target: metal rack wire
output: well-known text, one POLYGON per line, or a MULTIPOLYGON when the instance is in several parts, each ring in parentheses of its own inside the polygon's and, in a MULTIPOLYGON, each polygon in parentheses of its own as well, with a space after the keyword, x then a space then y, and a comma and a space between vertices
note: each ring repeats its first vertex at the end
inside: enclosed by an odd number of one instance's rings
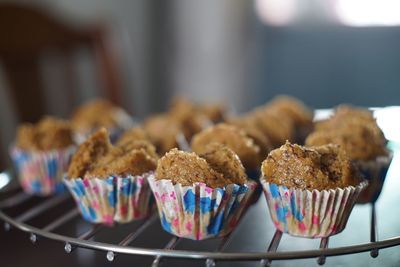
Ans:
MULTIPOLYGON (((11 207, 16 207, 30 201, 32 197, 19 190, 15 192, 0 202, 0 218, 4 223, 4 229, 8 231, 14 228, 29 234, 30 242, 36 243, 41 237, 64 243, 64 249, 66 253, 73 253, 75 249, 86 248, 105 252, 107 261, 113 261, 118 254, 150 256, 154 258, 152 266, 158 266, 165 260, 172 258, 179 258, 189 260, 199 260, 204 261, 205 266, 215 266, 218 261, 259 261, 260 266, 269 266, 273 261, 291 259, 316 258, 318 264, 323 265, 327 257, 370 251, 371 257, 377 257, 380 249, 396 246, 400 245, 400 236, 378 241, 376 219, 375 205, 371 205, 370 236, 370 242, 349 246, 328 248, 329 238, 321 238, 320 247, 312 250, 282 251, 277 251, 283 234, 279 230, 275 232, 266 252, 224 252, 231 241, 232 234, 220 239, 217 249, 213 251, 191 251, 174 249, 182 239, 172 236, 165 246, 155 249, 130 246, 134 241, 140 237, 148 227, 158 221, 158 215, 154 213, 145 220, 141 221, 135 231, 129 233, 116 244, 94 241, 90 240, 105 228, 101 225, 94 225, 88 230, 77 236, 69 236, 56 233, 57 229, 68 224, 77 223, 73 221, 80 217, 77 208, 72 208, 59 217, 53 218, 51 222, 40 229, 26 223, 32 219, 37 219, 49 209, 56 208, 71 198, 67 193, 48 198, 16 216, 10 215, 5 211, 11 207)), ((12 178, 8 172, 1 175, 6 175, 12 178)))

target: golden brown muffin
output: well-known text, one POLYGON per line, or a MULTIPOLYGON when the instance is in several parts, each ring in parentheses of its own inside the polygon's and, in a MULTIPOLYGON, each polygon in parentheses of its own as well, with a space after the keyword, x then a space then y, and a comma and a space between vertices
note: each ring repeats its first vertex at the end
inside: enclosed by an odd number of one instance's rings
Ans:
POLYGON ((109 101, 105 99, 94 99, 82 105, 76 109, 72 116, 71 121, 73 129, 78 132, 85 132, 95 130, 101 127, 104 127, 108 129, 111 129, 115 127, 119 127, 123 120, 127 120, 127 116, 123 110, 115 105, 109 101))
POLYGON ((133 141, 144 140, 149 141, 150 139, 148 135, 145 130, 141 127, 138 126, 130 129, 126 131, 121 135, 117 141, 117 146, 124 146, 124 145, 133 141))
POLYGON ((136 149, 127 151, 115 149, 114 153, 110 153, 108 154, 97 162, 92 170, 88 171, 86 177, 96 177, 105 178, 111 175, 139 175, 156 169, 157 163, 157 159, 151 156, 143 149, 136 149))
POLYGON ((259 108, 246 115, 245 119, 250 121, 248 122, 254 125, 263 132, 263 134, 267 136, 275 148, 285 143, 286 140, 293 140, 294 136, 294 127, 293 123, 287 115, 283 114, 279 115, 275 113, 262 108, 259 108))
POLYGON ((126 153, 127 152, 134 150, 138 150, 142 149, 152 158, 156 160, 158 160, 158 154, 156 153, 156 149, 154 145, 152 145, 149 141, 143 140, 131 140, 130 142, 126 141, 123 145, 116 144, 116 147, 123 149, 126 153))
POLYGON ((313 121, 313 112, 303 103, 299 100, 293 97, 285 95, 280 95, 271 100, 267 105, 267 109, 273 109, 278 111, 284 113, 290 117, 297 127, 307 125, 312 125, 313 121))
POLYGON ((382 131, 378 126, 370 110, 343 105, 338 107, 332 117, 316 125, 316 130, 307 137, 306 141, 306 145, 320 145, 330 143, 334 143, 339 145, 346 151, 348 156, 353 160, 372 160, 379 156, 387 155, 386 144, 387 141, 384 136, 382 131))
POLYGON ((254 142, 251 138, 247 137, 245 132, 237 127, 222 123, 221 123, 202 131, 194 136, 191 143, 192 150, 198 154, 204 154, 206 145, 213 142, 217 142, 223 144, 227 146, 231 149, 238 155, 244 166, 248 169, 253 169, 258 167, 260 163, 260 156, 259 158, 260 149, 254 142))
POLYGON ((336 145, 326 145, 318 147, 312 147, 308 148, 286 142, 286 144, 277 149, 271 151, 267 158, 262 164, 262 174, 267 182, 283 185, 289 188, 294 188, 312 190, 314 189, 321 190, 337 188, 343 188, 347 186, 354 186, 360 183, 361 179, 359 175, 347 157, 344 151, 336 145))
POLYGON ((347 127, 340 127, 335 130, 317 131, 312 133, 306 138, 306 146, 318 146, 330 143, 340 145, 347 153, 350 159, 355 160, 370 160, 382 155, 386 155, 385 142, 382 138, 377 138, 368 126, 364 124, 354 124, 347 127))
POLYGON ((160 155, 165 153, 171 149, 178 147, 177 141, 176 139, 177 135, 181 133, 181 128, 180 124, 173 120, 166 114, 159 114, 150 117, 146 119, 143 126, 149 137, 151 141, 156 147, 157 151, 160 155))
POLYGON ((260 162, 264 159, 273 148, 272 144, 267 136, 263 134, 263 132, 258 128, 254 125, 246 122, 247 121, 243 119, 238 117, 239 118, 229 118, 227 123, 243 130, 249 138, 253 139, 254 143, 260 148, 259 156, 260 154, 260 162))
POLYGON ((171 105, 168 113, 171 119, 177 122, 181 127, 181 129, 187 140, 191 139, 193 135, 199 132, 211 124, 210 120, 202 113, 200 111, 197 105, 186 99, 182 97, 179 97, 174 99, 171 105))
POLYGON ((232 183, 229 179, 224 178, 222 174, 212 169, 205 159, 201 158, 194 153, 183 152, 176 149, 173 149, 165 154, 158 162, 155 178, 159 180, 164 179, 169 179, 175 184, 180 184, 184 186, 189 186, 197 182, 205 183, 208 186, 213 188, 222 187, 232 183))
POLYGON ((72 136, 72 131, 71 127, 69 123, 65 121, 57 119, 53 117, 47 116, 40 120, 37 124, 33 124, 25 123, 18 127, 17 131, 17 135, 16 146, 21 149, 39 151, 45 151, 57 149, 61 149, 66 148, 74 144, 72 136))
POLYGON ((105 128, 102 128, 88 138, 85 142, 80 145, 77 151, 72 158, 70 165, 68 169, 68 177, 73 178, 83 178, 86 173, 92 169, 93 169, 97 161, 102 157, 109 153, 110 150, 112 150, 112 146, 109 139, 107 131, 105 128))
POLYGON ((214 103, 212 104, 203 104, 199 105, 198 110, 199 108, 200 113, 204 114, 208 119, 214 123, 218 123, 224 121, 225 118, 226 108, 225 106, 221 104, 214 103))
POLYGON ((244 168, 238 156, 230 149, 226 146, 222 144, 218 143, 209 143, 205 148, 204 153, 199 155, 200 157, 205 159, 212 169, 222 174, 227 179, 236 184, 243 184, 247 182, 247 176, 244 168))
POLYGON ((68 170, 68 176, 71 178, 90 178, 95 177, 102 178, 106 178, 113 175, 139 175, 152 170, 155 170, 158 158, 155 153, 155 149, 151 144, 146 141, 140 140, 129 143, 130 148, 114 146, 110 143, 108 134, 106 128, 102 128, 79 146, 78 150, 74 156, 68 170))

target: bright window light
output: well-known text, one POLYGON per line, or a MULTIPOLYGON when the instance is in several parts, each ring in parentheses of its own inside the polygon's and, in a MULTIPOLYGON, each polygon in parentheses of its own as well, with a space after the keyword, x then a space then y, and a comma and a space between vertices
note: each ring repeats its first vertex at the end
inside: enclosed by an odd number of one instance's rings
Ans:
POLYGON ((351 26, 361 27, 366 26, 391 26, 400 25, 400 0, 337 0, 334 5, 336 14, 341 22, 346 25, 351 26))
POLYGON ((288 24, 294 20, 296 10, 296 6, 297 0, 255 0, 255 7, 256 11, 260 18, 264 23, 279 26, 283 26, 288 24))

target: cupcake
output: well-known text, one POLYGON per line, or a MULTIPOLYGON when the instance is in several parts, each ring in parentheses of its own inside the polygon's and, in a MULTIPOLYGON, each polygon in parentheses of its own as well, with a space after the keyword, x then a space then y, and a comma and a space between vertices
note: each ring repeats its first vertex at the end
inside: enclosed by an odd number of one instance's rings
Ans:
POLYGON ((147 217, 151 212, 153 204, 152 195, 146 178, 153 173, 156 167, 157 157, 154 146, 144 140, 136 140, 133 137, 129 143, 125 138, 124 142, 117 142, 117 146, 111 145, 106 128, 101 128, 80 145, 73 157, 66 176, 64 182, 74 198, 84 219, 90 222, 111 225, 116 222, 120 223, 124 223, 147 217))
POLYGON ((256 184, 248 180, 243 166, 238 157, 230 148, 218 143, 212 143, 199 155, 174 149, 167 153, 160 159, 154 176, 149 177, 149 182, 156 200, 162 227, 168 232, 177 236, 197 240, 223 236, 231 232, 237 224, 247 205, 250 197, 255 188, 256 184))
POLYGON ((262 176, 261 181, 267 201, 272 221, 278 230, 296 236, 315 238, 327 237, 341 232, 344 228, 353 207, 360 193, 368 183, 362 180, 361 176, 346 155, 345 151, 336 145, 328 145, 307 148, 287 142, 283 146, 270 152, 262 164, 262 176))
POLYGON ((35 124, 24 123, 18 127, 16 141, 10 150, 11 157, 15 164, 17 170, 20 183, 26 193, 44 196, 50 195, 65 190, 62 183, 63 173, 67 170, 71 155, 74 153, 75 146, 73 138, 72 130, 68 122, 51 117, 45 117, 35 124))
POLYGON ((81 143, 89 136, 100 128, 105 127, 110 133, 111 142, 114 142, 124 130, 125 130, 133 126, 133 122, 131 118, 123 109, 116 106, 106 99, 94 99, 82 105, 76 109, 71 118, 71 124, 73 128, 77 142, 81 143))
POLYGON ((223 123, 214 126, 206 129, 199 133, 194 136, 191 142, 191 147, 194 152, 198 154, 203 154, 206 149, 208 144, 215 142, 225 145, 235 152, 238 156, 246 169, 247 170, 253 170, 259 167, 262 160, 262 157, 260 153, 260 147, 256 145, 254 140, 248 136, 247 132, 234 126, 223 123))
POLYGON ((310 109, 303 103, 299 100, 293 97, 289 96, 282 95, 274 98, 267 104, 266 108, 268 111, 272 111, 282 115, 282 117, 288 119, 294 127, 295 135, 294 139, 296 142, 303 143, 308 134, 312 131, 313 125, 313 111, 310 109))
POLYGON ((316 146, 331 143, 337 144, 346 151, 348 156, 359 169, 369 182, 368 186, 360 196, 359 203, 371 202, 375 202, 379 196, 393 155, 386 149, 386 145, 387 141, 369 110, 347 106, 339 106, 336 110, 333 116, 327 120, 317 124, 316 130, 307 137, 306 141, 306 145, 311 146, 316 146))

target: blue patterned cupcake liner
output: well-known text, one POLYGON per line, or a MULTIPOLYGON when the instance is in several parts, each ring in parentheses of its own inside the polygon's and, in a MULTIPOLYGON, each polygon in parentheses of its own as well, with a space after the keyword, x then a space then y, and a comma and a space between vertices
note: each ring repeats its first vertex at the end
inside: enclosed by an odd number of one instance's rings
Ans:
POLYGON ((112 176, 105 179, 101 178, 81 178, 73 179, 65 178, 64 182, 72 195, 84 219, 93 223, 101 223, 107 225, 112 225, 116 222, 121 223, 125 223, 145 218, 150 215, 154 205, 151 190, 147 181, 147 177, 152 173, 147 173, 137 176, 127 175, 129 176, 112 176))
POLYGON ((212 188, 208 187, 203 183, 195 183, 191 186, 183 186, 179 184, 174 185, 170 180, 156 180, 153 174, 148 179, 156 201, 162 226, 164 230, 174 235, 195 240, 200 240, 227 235, 234 229, 246 208, 250 197, 254 191, 256 186, 255 182, 251 181, 243 185, 231 184, 223 188, 212 188))
POLYGON ((293 188, 288 188, 285 186, 266 182, 263 177, 261 181, 267 201, 271 218, 276 228, 280 231, 295 236, 311 238, 321 238, 330 236, 341 232, 345 227, 351 212, 361 191, 367 186, 368 182, 364 181, 358 185, 326 190, 305 190, 293 188))
POLYGON ((72 156, 75 151, 75 146, 71 146, 65 149, 46 151, 28 151, 13 147, 10 150, 11 157, 16 167, 20 184, 26 193, 43 196, 47 196, 65 191, 65 188, 62 182, 63 176, 68 169, 68 165, 72 156))

